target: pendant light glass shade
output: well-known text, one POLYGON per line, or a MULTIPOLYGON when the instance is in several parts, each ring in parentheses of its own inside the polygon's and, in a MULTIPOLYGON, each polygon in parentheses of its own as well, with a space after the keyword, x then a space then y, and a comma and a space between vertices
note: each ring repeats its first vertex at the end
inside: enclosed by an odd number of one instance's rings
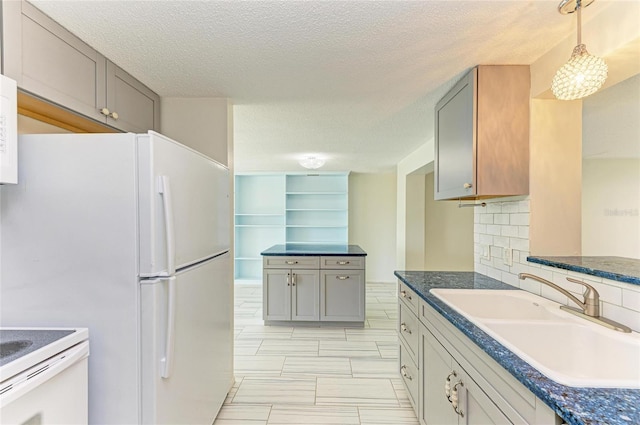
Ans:
POLYGON ((568 62, 561 67, 554 76, 551 89, 555 97, 561 100, 573 100, 582 98, 594 93, 602 86, 608 75, 608 67, 602 58, 588 54, 585 44, 580 44, 574 48, 571 58, 568 62))
POLYGON ((581 40, 581 9, 591 4, 595 0, 562 0, 558 8, 560 14, 565 14, 577 12, 578 21, 577 24, 577 43, 568 62, 561 67, 556 73, 553 79, 551 88, 554 95, 557 99, 564 100, 573 100, 582 98, 594 93, 603 85, 608 75, 608 67, 603 59, 588 53, 586 47, 581 40))

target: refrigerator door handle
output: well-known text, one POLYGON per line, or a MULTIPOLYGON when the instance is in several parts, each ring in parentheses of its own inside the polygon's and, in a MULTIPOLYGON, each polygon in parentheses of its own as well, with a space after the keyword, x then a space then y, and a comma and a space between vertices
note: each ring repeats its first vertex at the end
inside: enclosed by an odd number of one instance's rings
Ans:
POLYGON ((161 371, 161 376, 163 379, 167 379, 171 377, 173 366, 173 359, 175 339, 176 291, 176 276, 171 277, 166 279, 165 278, 167 291, 167 318, 165 334, 165 342, 164 355, 161 361, 162 370, 161 371))
POLYGON ((170 188, 169 176, 158 176, 158 191, 162 197, 164 214, 166 241, 166 259, 167 275, 172 276, 175 274, 175 247, 174 226, 172 200, 170 188))

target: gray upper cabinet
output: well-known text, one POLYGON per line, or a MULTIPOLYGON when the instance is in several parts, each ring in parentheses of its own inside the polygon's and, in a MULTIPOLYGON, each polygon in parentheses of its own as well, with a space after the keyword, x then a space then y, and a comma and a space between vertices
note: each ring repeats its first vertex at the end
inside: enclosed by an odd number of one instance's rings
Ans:
POLYGON ((530 78, 529 67, 521 65, 482 65, 470 70, 437 104, 435 110, 435 158, 434 165, 435 199, 474 199, 529 194, 529 120, 530 78))
POLYGON ((158 95, 113 63, 107 60, 106 67, 106 106, 109 111, 106 123, 121 130, 140 133, 149 130, 159 131, 160 125, 160 99, 158 95))
POLYGON ((24 91, 94 120, 124 131, 143 132, 150 129, 159 130, 160 98, 138 81, 109 61, 102 55, 26 1, 2 1, 2 66, 3 74, 17 81, 18 87, 24 91))

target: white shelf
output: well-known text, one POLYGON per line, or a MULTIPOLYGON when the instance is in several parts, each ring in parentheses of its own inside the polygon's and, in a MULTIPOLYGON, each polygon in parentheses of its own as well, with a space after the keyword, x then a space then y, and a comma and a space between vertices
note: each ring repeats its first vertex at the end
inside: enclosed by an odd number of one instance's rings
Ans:
POLYGON ((259 225, 261 224, 251 225, 235 224, 235 227, 238 228, 281 228, 285 225, 259 225))
POLYGON ((286 227, 289 228, 336 228, 345 229, 349 226, 343 225, 303 225, 287 224, 286 227))
POLYGON ((235 217, 236 239, 235 253, 236 279, 261 279, 262 258, 259 253, 276 244, 294 243, 301 244, 348 244, 348 173, 319 173, 315 175, 288 173, 252 173, 236 175, 235 217))

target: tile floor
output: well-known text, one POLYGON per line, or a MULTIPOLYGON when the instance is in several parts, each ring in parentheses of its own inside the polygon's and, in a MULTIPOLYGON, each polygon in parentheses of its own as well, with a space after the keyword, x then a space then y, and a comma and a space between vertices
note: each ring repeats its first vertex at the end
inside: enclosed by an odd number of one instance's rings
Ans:
POLYGON ((366 320, 364 328, 335 328, 272 326, 264 326, 262 320, 262 298, 261 285, 240 283, 235 286, 235 370, 236 382, 229 394, 214 424, 219 425, 339 424, 356 425, 390 424, 399 425, 418 425, 399 376, 397 363, 398 345, 396 332, 397 304, 395 283, 367 283, 366 320))

